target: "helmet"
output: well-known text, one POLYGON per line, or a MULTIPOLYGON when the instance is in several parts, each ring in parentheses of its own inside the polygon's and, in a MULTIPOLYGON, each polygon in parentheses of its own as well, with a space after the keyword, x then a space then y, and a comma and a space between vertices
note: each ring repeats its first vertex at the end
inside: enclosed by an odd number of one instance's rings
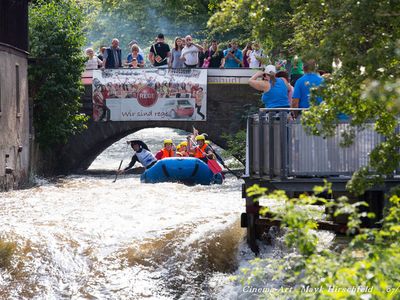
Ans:
POLYGON ((187 142, 185 141, 184 141, 180 143, 179 146, 187 146, 187 142))
POLYGON ((210 143, 211 145, 211 141, 210 140, 206 140, 205 143, 209 145, 210 143))
POLYGON ((172 139, 165 139, 164 142, 164 144, 173 144, 173 143, 172 139))
POLYGON ((197 141, 201 140, 205 141, 205 137, 203 135, 200 135, 196 136, 195 140, 197 141))

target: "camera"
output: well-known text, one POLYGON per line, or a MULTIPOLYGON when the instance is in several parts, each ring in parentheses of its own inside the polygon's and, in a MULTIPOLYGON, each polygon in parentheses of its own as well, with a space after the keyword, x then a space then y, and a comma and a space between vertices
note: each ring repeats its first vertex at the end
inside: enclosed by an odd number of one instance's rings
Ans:
POLYGON ((235 50, 233 50, 229 51, 233 54, 235 53, 235 50))
POLYGON ((265 73, 263 73, 262 78, 264 80, 266 80, 267 74, 265 73))

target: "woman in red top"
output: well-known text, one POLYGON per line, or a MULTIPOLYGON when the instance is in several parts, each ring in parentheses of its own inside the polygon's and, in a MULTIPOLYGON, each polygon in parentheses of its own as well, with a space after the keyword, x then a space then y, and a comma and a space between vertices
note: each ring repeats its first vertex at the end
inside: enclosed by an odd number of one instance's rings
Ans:
POLYGON ((171 139, 165 139, 164 142, 164 149, 163 147, 160 151, 159 150, 155 156, 157 159, 158 160, 165 159, 163 158, 169 157, 173 157, 175 156, 175 152, 173 148, 173 143, 171 139))

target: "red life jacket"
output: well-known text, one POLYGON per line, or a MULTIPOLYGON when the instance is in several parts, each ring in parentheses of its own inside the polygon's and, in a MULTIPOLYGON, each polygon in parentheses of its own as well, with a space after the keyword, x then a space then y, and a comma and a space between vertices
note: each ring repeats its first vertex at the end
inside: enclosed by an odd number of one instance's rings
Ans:
POLYGON ((195 148, 195 150, 194 157, 199 158, 203 158, 206 154, 206 152, 205 151, 208 145, 206 144, 205 144, 201 147, 199 146, 195 148))
POLYGON ((162 156, 161 159, 169 157, 174 157, 174 151, 172 149, 170 150, 169 151, 164 148, 163 147, 160 151, 162 152, 162 156))

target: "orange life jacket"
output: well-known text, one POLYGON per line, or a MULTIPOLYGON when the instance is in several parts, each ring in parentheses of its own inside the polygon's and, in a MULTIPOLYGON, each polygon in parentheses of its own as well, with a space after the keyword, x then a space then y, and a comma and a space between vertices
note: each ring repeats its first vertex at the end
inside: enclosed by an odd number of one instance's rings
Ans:
POLYGON ((195 148, 195 150, 194 157, 199 158, 203 158, 206 154, 205 149, 206 149, 208 145, 206 144, 205 144, 201 147, 199 147, 199 146, 195 148))
POLYGON ((174 151, 172 149, 170 150, 169 151, 164 148, 162 148, 161 151, 162 151, 162 155, 161 159, 169 157, 174 157, 174 151))

